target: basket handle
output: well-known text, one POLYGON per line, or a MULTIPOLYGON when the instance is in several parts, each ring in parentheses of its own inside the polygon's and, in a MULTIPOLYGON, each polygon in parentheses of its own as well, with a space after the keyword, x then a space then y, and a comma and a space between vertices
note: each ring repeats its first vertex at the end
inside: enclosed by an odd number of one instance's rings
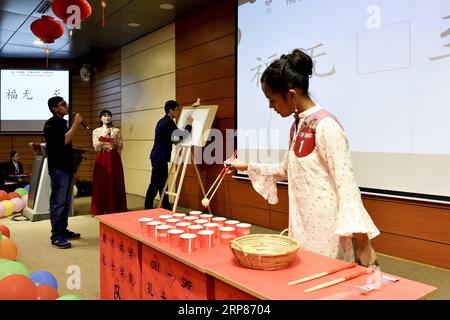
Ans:
POLYGON ((247 256, 247 254, 238 243, 239 242, 234 241, 236 240, 231 240, 230 245, 233 244, 237 246, 241 252, 243 252, 244 255, 248 265, 252 265, 251 264, 247 256))
POLYGON ((283 235, 286 231, 290 231, 295 234, 293 229, 291 228, 287 228, 283 230, 280 234, 281 235, 283 235))
POLYGON ((243 252, 246 257, 247 255, 248 254, 244 251, 243 250, 241 246, 240 247, 239 243, 234 240, 231 240, 230 245, 231 243, 235 245, 243 252))

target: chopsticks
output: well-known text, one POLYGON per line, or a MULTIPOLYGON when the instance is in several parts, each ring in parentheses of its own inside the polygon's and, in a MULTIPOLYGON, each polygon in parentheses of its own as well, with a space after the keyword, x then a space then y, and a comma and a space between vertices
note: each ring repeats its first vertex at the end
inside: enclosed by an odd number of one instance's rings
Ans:
MULTIPOLYGON (((202 204, 205 208, 209 205, 210 201, 216 192, 221 183, 226 175, 226 170, 229 168, 225 164, 222 170, 217 177, 207 192, 202 200, 202 204), (211 195, 209 197, 210 192, 213 191, 211 195)), ((237 151, 236 149, 230 159, 231 160, 235 160, 237 156, 237 151)))
POLYGON ((372 273, 375 270, 371 269, 367 269, 362 271, 354 273, 346 277, 342 277, 313 287, 309 288, 303 291, 306 293, 318 290, 327 287, 335 285, 358 277, 372 273))
POLYGON ((293 285, 305 282, 322 277, 345 270, 347 269, 356 267, 357 265, 356 263, 352 263, 344 266, 333 269, 320 273, 307 277, 294 281, 288 283, 288 285, 293 285))

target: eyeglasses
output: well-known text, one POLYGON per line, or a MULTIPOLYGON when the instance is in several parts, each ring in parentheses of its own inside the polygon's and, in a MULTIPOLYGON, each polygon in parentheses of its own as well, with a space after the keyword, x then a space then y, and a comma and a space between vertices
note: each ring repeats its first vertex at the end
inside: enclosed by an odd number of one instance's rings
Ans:
POLYGON ((63 103, 57 105, 57 107, 64 106, 62 107, 67 107, 68 106, 67 102, 63 102, 63 103))

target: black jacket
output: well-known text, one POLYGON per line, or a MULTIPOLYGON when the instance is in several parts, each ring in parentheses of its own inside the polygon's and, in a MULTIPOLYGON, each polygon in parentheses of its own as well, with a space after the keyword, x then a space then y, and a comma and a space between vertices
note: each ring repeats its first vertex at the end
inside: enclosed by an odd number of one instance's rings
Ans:
POLYGON ((167 114, 161 119, 159 120, 156 126, 155 133, 155 140, 154 145, 150 154, 150 158, 152 162, 169 162, 171 154, 172 148, 172 143, 176 144, 187 138, 190 133, 192 129, 192 125, 186 125, 184 129, 179 130, 174 121, 167 114), (178 138, 173 140, 172 135, 178 138))
POLYGON ((19 170, 17 171, 15 166, 12 160, 10 160, 6 165, 6 180, 11 181, 18 181, 18 178, 9 176, 14 175, 23 174, 23 167, 21 162, 19 160, 18 164, 19 170))
POLYGON ((48 168, 49 172, 53 172, 59 170, 69 173, 74 173, 74 159, 71 141, 68 145, 64 145, 65 135, 69 130, 67 126, 67 121, 57 116, 53 116, 45 122, 44 131, 48 161, 48 168))

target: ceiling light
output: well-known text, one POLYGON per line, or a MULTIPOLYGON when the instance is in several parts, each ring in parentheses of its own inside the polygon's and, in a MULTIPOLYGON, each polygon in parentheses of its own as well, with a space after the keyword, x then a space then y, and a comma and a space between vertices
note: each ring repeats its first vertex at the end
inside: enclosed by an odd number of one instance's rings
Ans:
POLYGON ((142 25, 140 23, 132 22, 128 23, 128 26, 131 27, 139 27, 142 25))
POLYGON ((32 42, 37 45, 42 45, 43 43, 41 40, 37 39, 32 42))
POLYGON ((164 3, 160 5, 160 8, 166 10, 172 10, 174 7, 174 5, 169 3, 164 3))

